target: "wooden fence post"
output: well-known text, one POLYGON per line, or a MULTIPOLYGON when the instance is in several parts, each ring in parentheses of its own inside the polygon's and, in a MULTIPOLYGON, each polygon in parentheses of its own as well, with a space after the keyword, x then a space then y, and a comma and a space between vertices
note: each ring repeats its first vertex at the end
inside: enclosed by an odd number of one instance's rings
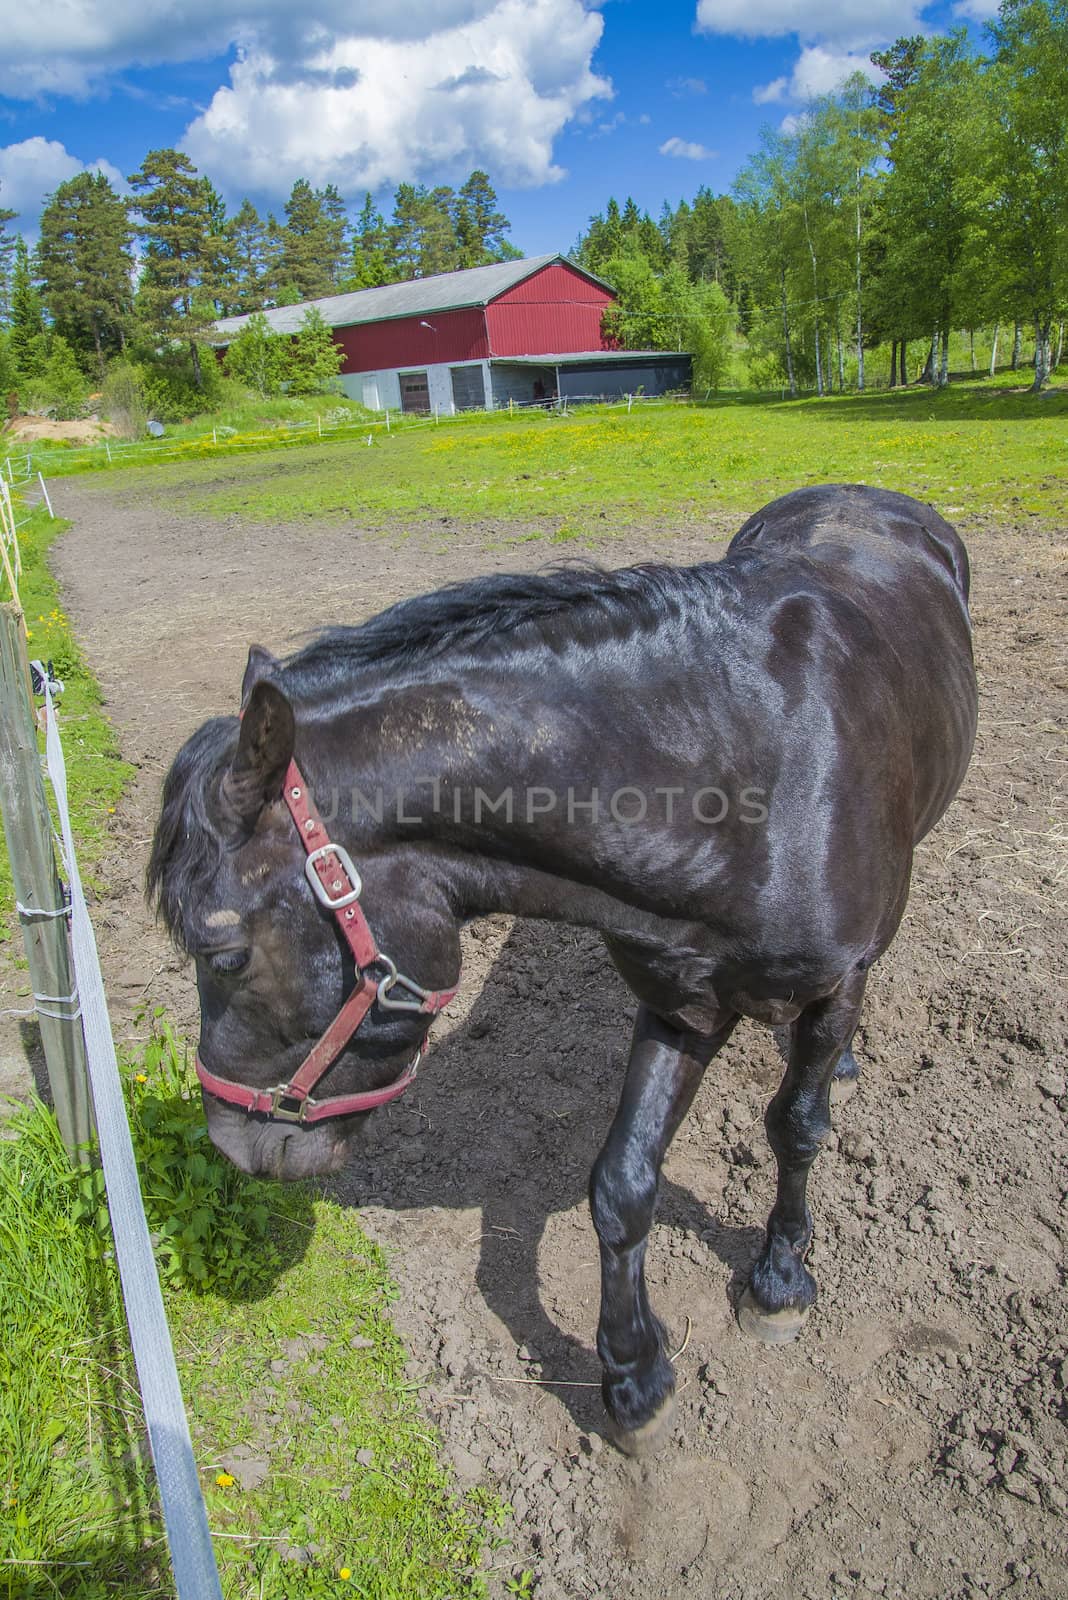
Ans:
POLYGON ((65 916, 31 915, 55 911, 64 901, 52 845, 52 825, 45 794, 32 700, 24 621, 21 611, 15 604, 0 604, 0 805, 16 897, 24 911, 19 917, 34 995, 39 996, 37 1015, 54 1107, 63 1141, 72 1158, 85 1163, 87 1152, 77 1149, 91 1138, 92 1126, 83 1034, 76 1001, 70 1000, 76 989, 65 916))

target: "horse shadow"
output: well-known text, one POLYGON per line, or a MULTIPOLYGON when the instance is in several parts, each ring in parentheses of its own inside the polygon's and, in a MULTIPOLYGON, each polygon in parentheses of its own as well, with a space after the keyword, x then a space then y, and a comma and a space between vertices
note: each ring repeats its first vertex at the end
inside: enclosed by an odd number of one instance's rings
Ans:
MULTIPOLYGON (((481 989, 468 1015, 430 1048, 415 1092, 372 1120, 354 1161, 328 1186, 332 1199, 355 1206, 373 1204, 392 1210, 481 1211, 480 1249, 475 1281, 488 1308, 507 1329, 518 1351, 530 1353, 529 1372, 560 1380, 561 1387, 550 1386, 581 1429, 600 1431, 603 1421, 598 1390, 601 1369, 593 1347, 599 1297, 596 1237, 587 1211, 581 1251, 590 1293, 585 1340, 565 1330, 552 1314, 553 1286, 539 1282, 539 1247, 553 1216, 584 1204, 592 1164, 605 1138, 622 1087, 635 1003, 615 971, 597 934, 517 921, 499 948, 499 930, 484 935, 493 953, 487 970, 478 943, 465 956, 465 969, 486 970, 481 989)), ((697 1235, 731 1272, 728 1296, 734 1303, 763 1242, 763 1229, 727 1225, 710 1206, 709 1199, 664 1175, 654 1224, 697 1235)), ((679 1322, 685 1307, 656 1304, 671 1323, 679 1322)))

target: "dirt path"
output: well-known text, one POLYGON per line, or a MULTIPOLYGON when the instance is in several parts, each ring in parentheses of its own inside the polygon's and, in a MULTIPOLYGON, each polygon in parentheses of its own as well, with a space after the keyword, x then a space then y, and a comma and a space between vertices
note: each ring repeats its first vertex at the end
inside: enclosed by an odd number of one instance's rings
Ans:
MULTIPOLYGON (((670 1154, 648 1276, 655 1301, 678 1340, 680 1418, 671 1447, 653 1463, 626 1462, 603 1442, 593 1339, 598 1294, 595 1244, 584 1201, 587 1173, 612 1111, 626 1048, 630 1005, 595 941, 581 933, 491 920, 468 934, 463 1006, 441 1034, 418 1092, 374 1119, 363 1158, 338 1187, 393 1255, 402 1294, 394 1314, 462 1482, 498 1481, 517 1510, 512 1569, 536 1568, 539 1596, 747 1599, 879 1594, 935 1600, 978 1595, 1068 1596, 1068 1324, 1064 1275, 1068 1234, 1064 786, 1068 685, 1063 651, 1066 568, 1050 534, 964 524, 976 570, 974 617, 983 690, 981 739, 966 791, 919 856, 913 898, 899 941, 873 974, 860 1044, 864 1085, 844 1109, 813 1182, 821 1301, 800 1346, 776 1352, 748 1344, 734 1327, 730 1295, 755 1254, 773 1175, 760 1118, 779 1067, 771 1036, 743 1026, 711 1072, 670 1154)), ((103 876, 111 891, 96 915, 118 1022, 148 993, 193 1030, 192 980, 145 915, 139 888, 161 775, 180 741, 207 714, 233 710, 248 641, 288 649, 303 628, 361 618, 390 600, 470 572, 537 565, 559 552, 540 541, 493 547, 506 535, 489 527, 427 527, 404 539, 330 527, 195 526, 85 479, 56 485, 56 509, 76 522, 56 553, 68 609, 106 695, 125 752, 141 768, 103 876)), ((686 561, 709 551, 709 532, 631 532, 595 552, 612 564, 658 553, 686 561)))

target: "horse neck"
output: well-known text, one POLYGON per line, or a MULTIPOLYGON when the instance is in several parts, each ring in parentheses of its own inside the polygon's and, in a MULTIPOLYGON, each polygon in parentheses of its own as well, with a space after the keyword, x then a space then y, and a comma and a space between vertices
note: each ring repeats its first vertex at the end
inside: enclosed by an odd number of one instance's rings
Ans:
POLYGON ((521 666, 447 668, 377 690, 373 698, 323 720, 319 737, 329 740, 334 792, 340 794, 339 837, 348 837, 353 853, 418 846, 428 874, 439 876, 462 915, 505 912, 595 926, 608 931, 621 926, 621 905, 629 898, 626 850, 605 853, 606 823, 607 792, 591 800, 600 778, 588 724, 569 707, 568 667, 540 658, 536 694, 521 666), (590 866, 595 860, 603 888, 589 886, 590 866))

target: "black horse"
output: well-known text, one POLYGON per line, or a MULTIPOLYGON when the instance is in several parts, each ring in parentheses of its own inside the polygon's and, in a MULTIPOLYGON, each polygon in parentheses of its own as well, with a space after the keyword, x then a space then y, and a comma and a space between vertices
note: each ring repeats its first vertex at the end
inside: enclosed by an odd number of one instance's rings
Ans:
POLYGON ((599 1343, 605 1404, 622 1447, 636 1451, 660 1441, 673 1404, 673 1374, 642 1268, 662 1159, 706 1068, 742 1015, 789 1031, 788 1069, 765 1117, 779 1172, 777 1198, 738 1314, 745 1330, 773 1343, 795 1337, 817 1291, 804 1262, 812 1234, 805 1184, 829 1125, 830 1081, 857 1073, 851 1050, 869 968, 890 944, 906 906, 914 847, 944 814, 966 772, 977 720, 965 550, 955 531, 931 509, 903 495, 851 485, 796 491, 749 519, 718 563, 484 578, 397 605, 358 628, 331 630, 283 663, 254 647, 244 679, 244 717, 210 720, 182 748, 166 781, 147 881, 177 942, 195 957, 201 1007, 200 1068, 212 1141, 244 1170, 292 1177, 335 1170, 346 1160, 366 1112, 411 1080, 410 1058, 459 975, 459 926, 480 913, 507 912, 597 928, 639 1005, 621 1102, 591 1177, 590 1202, 603 1264, 599 1343))

